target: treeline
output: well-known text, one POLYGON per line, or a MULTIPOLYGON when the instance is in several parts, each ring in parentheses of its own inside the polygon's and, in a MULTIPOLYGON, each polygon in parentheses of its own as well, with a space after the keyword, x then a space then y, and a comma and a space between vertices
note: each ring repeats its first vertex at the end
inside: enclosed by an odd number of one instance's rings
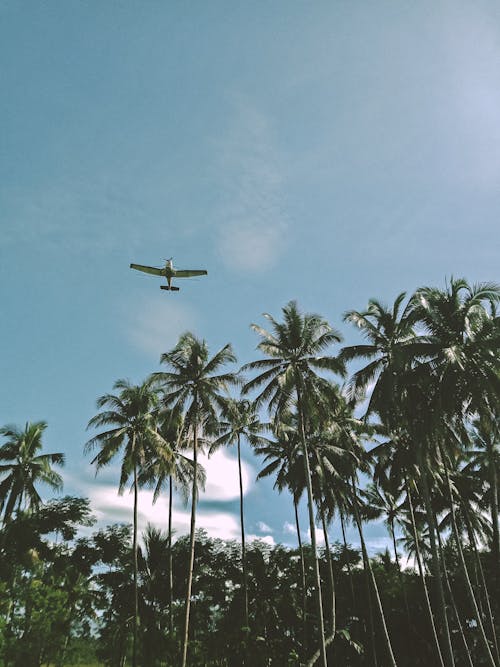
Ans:
POLYGON ((63 463, 62 454, 39 455, 44 423, 2 428, 0 499, 2 510, 3 651, 7 664, 67 664, 74 636, 94 646, 101 660, 110 665, 298 665, 376 665, 500 666, 498 635, 500 550, 498 520, 500 357, 499 286, 452 279, 444 289, 422 287, 408 298, 402 293, 390 308, 372 299, 365 310, 344 314, 365 339, 362 343, 331 351, 342 340, 340 334, 318 315, 302 314, 294 301, 284 306, 281 321, 266 314, 269 329, 254 325, 261 357, 238 370, 230 343, 211 356, 206 343, 188 332, 161 359, 162 369, 137 386, 121 379, 97 402, 99 412, 88 423, 95 432, 85 447, 98 471, 117 456, 121 459, 120 491, 131 485, 135 496, 131 530, 114 526, 74 542, 76 526, 90 521, 87 503, 73 498, 42 506, 35 486, 40 480, 60 488, 61 480, 52 467, 63 463), (246 440, 263 462, 259 477, 273 476, 276 490, 290 492, 297 526, 297 551, 245 541, 240 446, 246 440), (213 540, 196 530, 196 504, 206 475, 198 461, 199 452, 224 446, 236 446, 239 467, 241 539, 239 545, 213 540), (170 508, 166 533, 150 527, 140 542, 137 527, 138 490, 143 485, 168 496, 170 508), (394 552, 369 559, 364 533, 367 521, 385 519, 394 552), (173 488, 177 487, 191 504, 190 535, 172 540, 173 488), (297 506, 303 495, 307 503, 311 546, 302 544, 297 506), (347 522, 357 528, 361 549, 352 551, 344 541, 347 522), (18 662, 37 626, 42 644, 18 662), (337 519, 344 542, 329 545, 330 527, 337 519), (318 549, 316 530, 322 531, 325 547, 318 549), (403 551, 413 567, 401 567, 403 551), (41 598, 54 614, 40 610, 41 598))
MULTIPOLYGON (((113 525, 93 533, 90 537, 71 539, 79 525, 88 523, 88 503, 82 499, 65 498, 47 503, 35 516, 19 518, 3 535, 7 538, 1 574, 2 584, 11 608, 3 607, 3 663, 16 666, 98 664, 120 667, 129 663, 132 652, 132 622, 134 608, 131 526, 113 525)), ((210 538, 201 530, 196 536, 189 663, 193 665, 299 665, 298 646, 315 652, 314 639, 318 632, 311 589, 307 592, 306 607, 310 610, 304 624, 300 551, 253 541, 247 551, 250 636, 249 641, 237 620, 243 616, 244 606, 241 584, 241 545, 210 538)), ((139 546, 139 652, 141 665, 176 665, 179 653, 177 629, 183 627, 189 544, 188 536, 179 537, 172 546, 172 567, 175 574, 172 595, 168 587, 169 563, 168 534, 148 526, 139 546)), ((385 655, 379 621, 375 618, 360 551, 336 542, 331 550, 336 589, 338 633, 330 660, 345 665, 374 665, 374 654, 385 655)), ((419 578, 412 568, 400 571, 388 552, 371 559, 399 665, 435 665, 433 649, 429 642, 429 624, 419 578)), ((450 544, 444 554, 460 614, 467 619, 468 602, 456 555, 450 544)), ((323 548, 320 557, 321 581, 329 602, 325 606, 327 627, 331 627, 331 599, 327 558, 323 548)), ((304 547, 306 577, 311 577, 314 569, 310 545, 304 547)), ((474 647, 474 628, 466 628, 468 642, 474 647)), ((474 571, 474 556, 467 552, 467 560, 474 571)), ((484 554, 482 564, 489 576, 488 559, 484 554)), ((467 664, 462 650, 457 665, 467 664)))

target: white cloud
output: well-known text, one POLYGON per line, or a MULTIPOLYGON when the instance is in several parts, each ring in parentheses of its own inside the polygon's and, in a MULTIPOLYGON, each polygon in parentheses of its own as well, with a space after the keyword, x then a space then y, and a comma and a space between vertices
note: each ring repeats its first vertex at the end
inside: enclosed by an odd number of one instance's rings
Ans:
POLYGON ((264 532, 272 533, 273 531, 273 529, 264 522, 260 521, 258 521, 257 524, 257 528, 259 532, 264 532))
POLYGON ((249 534, 251 535, 247 535, 247 540, 249 543, 257 540, 265 543, 273 547, 276 543, 272 535, 268 535, 260 536, 262 535, 249 534))
MULTIPOLYGON (((322 529, 316 526, 315 529, 316 543, 318 547, 324 546, 325 542, 324 534, 322 529)), ((305 535, 306 540, 311 543, 311 533, 310 529, 308 529, 305 535)))
POLYGON ((221 198, 218 211, 218 246, 221 257, 229 268, 241 271, 260 270, 270 268, 278 258, 286 244, 288 228, 282 189, 283 170, 278 153, 274 145, 272 128, 267 117, 241 99, 235 102, 235 124, 216 146, 219 164, 220 181, 217 185, 221 198))
POLYGON ((287 534, 291 534, 296 535, 297 531, 295 525, 287 521, 283 524, 283 532, 287 534))
MULTIPOLYGON (((115 464, 102 471, 106 473, 106 483, 93 478, 83 481, 75 475, 65 475, 78 492, 90 499, 92 510, 100 525, 116 522, 132 523, 133 513, 133 493, 129 492, 130 484, 121 497, 116 490, 119 476, 119 465, 115 464), (116 483, 109 482, 114 473, 116 483)), ((199 463, 204 466, 207 476, 206 491, 200 495, 202 501, 228 502, 239 498, 239 484, 237 459, 233 457, 225 450, 218 450, 210 458, 202 453, 199 457, 199 463)), ((239 519, 230 512, 206 510, 202 504, 197 511, 197 527, 205 529, 211 537, 218 537, 224 539, 238 539, 240 534, 239 519)), ((143 530, 149 521, 166 530, 168 517, 168 504, 167 497, 161 495, 153 506, 153 492, 143 488, 139 492, 138 513, 139 529, 143 530)), ((174 497, 173 521, 174 529, 180 534, 189 533, 190 517, 190 506, 184 508, 179 498, 174 497)), ((255 472, 250 465, 242 460, 242 470, 243 492, 247 493, 255 476, 255 472)))
MULTIPOLYGON (((161 354, 169 350, 176 345, 180 335, 186 331, 194 329, 196 322, 195 313, 187 306, 174 300, 176 293, 162 293, 157 296, 149 296, 145 299, 133 303, 129 293, 126 309, 127 314, 124 319, 126 323, 126 332, 129 339, 136 347, 158 360, 161 354)), ((152 286, 157 288, 159 293, 159 280, 157 284, 152 286)), ((125 311, 125 306, 121 309, 125 311)))
MULTIPOLYGON (((209 457, 205 455, 200 456, 199 460, 206 470, 207 478, 206 489, 203 498, 209 500, 227 501, 239 498, 239 480, 237 459, 230 456, 228 452, 222 449, 217 451, 209 457)), ((255 472, 251 466, 242 460, 242 473, 243 493, 245 495, 250 487, 251 480, 255 478, 255 472)))
MULTIPOLYGON (((100 525, 115 522, 131 523, 133 518, 133 494, 127 490, 121 497, 117 492, 116 487, 95 484, 87 490, 93 511, 100 525)), ((236 517, 228 512, 214 512, 198 508, 196 518, 196 528, 204 528, 211 537, 225 539, 237 539, 239 535, 239 524, 236 517)), ((139 531, 143 531, 149 522, 165 530, 167 529, 168 515, 168 502, 166 497, 160 496, 156 503, 152 503, 153 495, 152 491, 140 490, 138 504, 138 521, 139 531)), ((190 526, 190 508, 182 508, 176 499, 173 510, 173 527, 178 535, 188 534, 190 526)))

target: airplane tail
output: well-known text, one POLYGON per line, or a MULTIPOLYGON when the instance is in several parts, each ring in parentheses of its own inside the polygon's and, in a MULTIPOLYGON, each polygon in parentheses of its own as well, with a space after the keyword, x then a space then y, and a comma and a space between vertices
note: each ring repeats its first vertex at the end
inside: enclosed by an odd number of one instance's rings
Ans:
POLYGON ((161 284, 160 289, 170 291, 179 291, 180 288, 175 286, 162 285, 161 284))

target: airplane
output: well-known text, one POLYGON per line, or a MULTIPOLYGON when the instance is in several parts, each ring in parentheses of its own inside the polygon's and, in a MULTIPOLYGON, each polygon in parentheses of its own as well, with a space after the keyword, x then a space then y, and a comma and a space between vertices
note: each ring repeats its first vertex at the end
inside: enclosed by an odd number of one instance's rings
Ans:
POLYGON ((154 275, 166 277, 168 285, 160 285, 161 290, 178 291, 181 288, 171 285, 172 278, 186 278, 203 275, 207 275, 207 270, 183 270, 175 269, 173 265, 173 258, 166 260, 165 268, 160 268, 152 267, 131 263, 130 268, 154 275))

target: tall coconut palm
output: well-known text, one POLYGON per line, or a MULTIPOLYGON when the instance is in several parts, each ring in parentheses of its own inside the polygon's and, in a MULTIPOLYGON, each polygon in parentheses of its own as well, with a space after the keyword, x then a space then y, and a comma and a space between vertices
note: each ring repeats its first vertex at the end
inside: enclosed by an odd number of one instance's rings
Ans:
POLYGON ((264 466, 257 476, 257 480, 276 474, 273 488, 280 493, 287 488, 292 496, 301 570, 303 639, 304 651, 307 647, 307 593, 304 552, 301 535, 298 510, 298 504, 305 488, 304 473, 304 467, 301 456, 299 440, 297 434, 297 418, 295 413, 289 412, 281 415, 279 420, 275 419, 272 424, 272 429, 275 439, 266 444, 255 448, 256 453, 264 457, 264 466))
POLYGON ((482 413, 486 407, 497 404, 500 393, 500 363, 498 356, 500 333, 494 316, 496 304, 500 301, 500 286, 490 283, 470 286, 465 279, 451 279, 445 290, 429 287, 419 288, 413 298, 413 314, 425 329, 425 343, 422 352, 423 360, 415 370, 418 381, 411 384, 409 395, 413 405, 422 405, 418 421, 412 420, 420 440, 427 446, 425 452, 419 447, 424 497, 429 508, 426 472, 429 468, 429 457, 440 458, 449 494, 452 523, 469 599, 477 621, 480 639, 489 664, 495 664, 484 630, 461 548, 449 476, 450 465, 457 453, 452 451, 464 438, 457 438, 455 433, 461 430, 465 438, 464 418, 473 413, 482 413))
POLYGON ((255 405, 247 400, 240 400, 230 399, 222 406, 221 417, 215 431, 217 436, 209 448, 209 456, 222 446, 237 445, 237 451, 240 497, 240 515, 242 558, 242 565, 244 600, 244 626, 249 629, 248 598, 248 591, 244 518, 243 489, 241 459, 241 440, 243 436, 252 447, 258 447, 266 444, 270 441, 262 435, 265 426, 261 421, 256 411, 255 405))
POLYGON ((411 316, 425 327, 425 335, 422 339, 421 357, 425 359, 420 375, 427 375, 432 378, 433 400, 438 402, 438 410, 433 411, 438 420, 448 419, 463 415, 465 411, 482 413, 485 405, 497 405, 500 394, 500 361, 497 354, 500 344, 500 329, 494 316, 495 305, 500 302, 500 286, 493 283, 486 283, 470 286, 465 279, 451 279, 445 290, 432 287, 419 288, 411 299, 411 316))
POLYGON ((261 338, 258 349, 265 354, 266 358, 246 364, 242 370, 258 371, 258 375, 245 384, 243 390, 244 394, 265 385, 256 398, 257 405, 267 402, 270 413, 278 416, 283 413, 295 402, 297 409, 300 441, 303 454, 304 470, 308 500, 309 521, 314 562, 317 611, 320 633, 321 660, 324 667, 327 665, 321 586, 316 540, 314 513, 314 502, 311 479, 309 452, 306 438, 307 402, 325 405, 331 397, 331 388, 329 382, 317 372, 330 371, 336 373, 343 373, 343 365, 336 357, 323 354, 333 343, 341 342, 341 335, 336 331, 320 316, 313 314, 301 314, 296 303, 292 300, 283 309, 283 323, 279 322, 268 314, 264 315, 271 325, 272 331, 268 331, 253 323, 252 327, 261 338))
POLYGON ((368 387, 372 388, 366 412, 366 418, 373 413, 378 414, 385 424, 390 427, 397 425, 399 415, 396 409, 402 374, 418 353, 420 345, 414 330, 416 316, 412 314, 411 302, 401 309, 407 293, 403 292, 395 299, 392 309, 374 299, 370 299, 366 311, 349 310, 344 315, 344 320, 356 326, 367 343, 343 347, 340 357, 344 362, 363 359, 368 361, 367 365, 356 371, 349 380, 346 386, 348 399, 364 399, 368 387))
MULTIPOLYGON (((390 309, 374 299, 369 301, 368 308, 362 312, 351 310, 343 318, 359 328, 367 343, 343 348, 340 357, 346 361, 358 359, 367 359, 369 363, 354 373, 347 385, 352 398, 363 398, 368 389, 372 388, 365 419, 374 413, 378 415, 394 439, 399 441, 400 432, 410 424, 414 443, 419 443, 420 434, 415 427, 418 422, 412 412, 418 402, 412 395, 412 400, 408 400, 408 388, 419 388, 419 396, 426 396, 421 381, 417 383, 411 373, 416 363, 428 349, 426 339, 415 334, 415 325, 421 317, 414 306, 415 298, 410 299, 405 308, 401 311, 406 294, 401 292, 390 309)), ((440 625, 445 663, 449 667, 454 667, 454 658, 446 612, 445 598, 440 569, 440 563, 434 531, 434 518, 430 501, 428 477, 426 471, 430 473, 430 467, 424 467, 421 446, 417 449, 421 456, 419 463, 427 510, 433 557, 432 561, 435 586, 440 615, 440 625)), ((421 414, 428 415, 424 409, 421 414)))
POLYGON ((374 598, 376 610, 379 616, 389 664, 396 665, 395 660, 377 584, 365 546, 363 520, 357 487, 358 473, 370 473, 368 458, 363 446, 363 440, 372 435, 377 430, 353 416, 353 407, 340 395, 336 404, 323 424, 323 428, 317 433, 310 444, 316 461, 315 472, 320 499, 319 506, 330 521, 333 517, 336 509, 341 514, 351 514, 357 527, 360 538, 369 591, 368 599, 374 598))
POLYGON ((191 333, 187 332, 181 336, 176 346, 171 351, 161 355, 161 362, 167 365, 168 371, 154 374, 156 379, 162 383, 165 405, 184 414, 184 431, 191 440, 193 455, 193 475, 190 532, 190 550, 185 610, 185 620, 182 650, 182 667, 186 667, 189 632, 189 620, 194 561, 197 490, 198 471, 197 473, 199 439, 209 424, 216 421, 218 409, 222 407, 230 387, 238 382, 237 374, 233 372, 218 372, 226 365, 237 361, 230 344, 226 345, 211 358, 206 342, 197 338, 191 333))
MULTIPOLYGON (((162 449, 156 449, 142 470, 140 476, 140 483, 153 487, 153 503, 156 503, 163 490, 168 486, 168 518, 167 541, 168 563, 168 604, 169 626, 170 635, 173 636, 173 595, 172 526, 173 494, 174 487, 179 492, 186 505, 189 498, 189 491, 193 486, 194 464, 192 460, 183 454, 183 450, 189 443, 184 441, 184 423, 181 414, 167 409, 159 411, 157 428, 159 433, 168 445, 171 455, 166 457, 162 449)), ((203 466, 197 464, 197 488, 203 490, 205 486, 206 476, 203 466)))
POLYGON ((0 435, 8 439, 0 447, 0 474, 2 478, 0 482, 0 512, 3 512, 3 523, 9 522, 14 511, 22 509, 37 509, 42 502, 36 487, 40 483, 45 484, 55 491, 61 490, 63 485, 61 476, 52 469, 53 465, 64 466, 64 454, 60 453, 46 454, 39 453, 42 448, 42 437, 47 425, 43 420, 38 422, 27 422, 23 430, 16 425, 8 425, 0 429, 0 435))
POLYGON ((133 667, 137 666, 138 598, 137 526, 139 472, 153 451, 161 450, 165 458, 172 458, 168 446, 158 433, 156 427, 156 415, 159 399, 151 378, 139 385, 133 385, 122 379, 115 383, 113 388, 118 394, 106 394, 97 399, 97 408, 104 409, 89 421, 88 428, 112 427, 101 432, 91 438, 85 445, 85 451, 89 452, 98 447, 99 451, 91 462, 96 468, 96 473, 108 464, 122 451, 122 459, 119 486, 119 494, 123 492, 131 476, 134 495, 133 522, 133 567, 134 589, 133 650, 132 663, 133 667))

